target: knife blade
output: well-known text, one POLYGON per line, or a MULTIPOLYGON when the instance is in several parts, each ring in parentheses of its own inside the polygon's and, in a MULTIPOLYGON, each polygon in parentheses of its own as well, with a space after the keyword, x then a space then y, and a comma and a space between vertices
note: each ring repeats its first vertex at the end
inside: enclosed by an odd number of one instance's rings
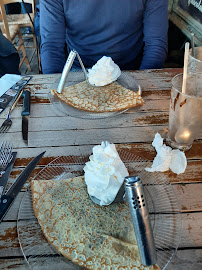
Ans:
POLYGON ((1 197, 5 192, 5 188, 7 184, 8 179, 13 167, 17 153, 18 152, 12 152, 12 159, 7 166, 4 171, 5 171, 2 175, 0 179, 0 199, 1 197))
POLYGON ((35 157, 26 167, 17 178, 15 181, 6 193, 1 197, 0 204, 0 223, 4 217, 12 204, 15 198, 20 191, 22 187, 31 174, 34 169, 39 161, 41 159, 45 152, 42 152, 42 153, 35 157))
POLYGON ((30 102, 31 98, 30 91, 28 90, 24 90, 22 94, 23 100, 23 110, 21 114, 22 116, 22 136, 25 143, 28 144, 28 126, 30 111, 30 102))

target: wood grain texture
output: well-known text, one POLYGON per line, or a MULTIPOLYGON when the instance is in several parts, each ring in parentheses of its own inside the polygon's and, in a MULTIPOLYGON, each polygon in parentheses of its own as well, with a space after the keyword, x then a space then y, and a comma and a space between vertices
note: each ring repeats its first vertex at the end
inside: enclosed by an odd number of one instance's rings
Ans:
MULTIPOLYGON (((191 249, 187 250, 178 250, 176 254, 171 261, 166 269, 169 270, 188 270, 192 269, 197 270, 201 270, 202 266, 201 258, 202 256, 202 249, 191 249)), ((26 263, 23 258, 12 258, 8 259, 0 259, 0 264, 2 268, 0 269, 9 270, 27 270, 29 269, 26 263)), ((54 257, 51 262, 49 268, 49 270, 61 269, 62 270, 67 270, 64 266, 61 260, 60 260, 56 257, 54 257)), ((44 267, 44 260, 46 259, 40 258, 35 259, 35 260, 37 264, 37 270, 45 270, 44 267)), ((70 263, 68 267, 68 270, 82 270, 83 269, 70 263)))
MULTIPOLYGON (((63 156, 67 157, 73 155, 78 156, 83 155, 88 156, 93 146, 100 143, 105 140, 116 144, 117 149, 123 149, 132 154, 137 155, 152 161, 156 154, 155 149, 151 146, 155 133, 158 132, 165 138, 167 137, 171 79, 177 74, 182 72, 182 69, 166 69, 162 70, 149 70, 130 72, 126 72, 134 77, 141 86, 143 93, 145 104, 137 110, 131 109, 121 115, 111 118, 90 120, 75 118, 67 115, 60 111, 50 102, 48 94, 54 83, 59 80, 61 74, 41 75, 34 75, 26 88, 30 90, 32 94, 31 99, 31 113, 29 121, 29 141, 28 146, 23 142, 21 132, 21 121, 22 101, 21 99, 11 116, 13 124, 8 133, 0 136, 0 140, 13 141, 15 150, 17 151, 17 158, 13 170, 9 179, 7 189, 11 185, 23 169, 31 160, 34 157, 43 151, 46 151, 45 155, 36 168, 11 207, 0 226, 0 269, 23 270, 28 269, 24 261, 17 237, 17 215, 21 200, 30 181, 33 178, 50 162, 54 160, 57 156, 63 156)), ((202 256, 202 235, 201 231, 202 217, 202 201, 201 197, 202 179, 202 135, 194 142, 192 147, 186 154, 188 165, 184 174, 176 175, 170 171, 164 173, 172 185, 181 206, 182 214, 182 235, 179 249, 176 255, 172 260, 167 269, 170 270, 186 270, 191 269, 198 270, 202 268, 201 260, 202 256)), ((61 261, 55 256, 48 269, 64 269, 61 261)), ((43 259, 36 258, 36 269, 43 269, 44 263, 43 259)), ((71 166, 75 173, 79 174, 83 173, 83 166, 71 166)), ((0 116, 0 125, 8 114, 6 109, 0 116)), ((81 269, 70 262, 68 269, 73 270, 81 269)), ((67 79, 74 82, 75 76, 72 75, 67 79)), ((131 175, 133 172, 133 166, 131 166, 131 175)))

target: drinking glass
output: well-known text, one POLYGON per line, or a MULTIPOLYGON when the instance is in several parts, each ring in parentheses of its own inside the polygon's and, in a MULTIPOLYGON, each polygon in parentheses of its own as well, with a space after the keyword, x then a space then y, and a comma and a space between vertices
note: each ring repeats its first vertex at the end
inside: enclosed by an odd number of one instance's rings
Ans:
POLYGON ((188 73, 195 73, 202 74, 202 47, 194 47, 194 55, 192 55, 192 48, 189 52, 188 61, 188 73))
POLYGON ((170 105, 169 116, 169 123, 168 136, 166 140, 168 145, 169 145, 173 148, 176 148, 181 150, 186 151, 190 149, 194 140, 200 138, 202 129, 202 74, 189 74, 187 78, 186 87, 186 92, 182 93, 183 74, 179 74, 172 79, 172 84, 170 105))

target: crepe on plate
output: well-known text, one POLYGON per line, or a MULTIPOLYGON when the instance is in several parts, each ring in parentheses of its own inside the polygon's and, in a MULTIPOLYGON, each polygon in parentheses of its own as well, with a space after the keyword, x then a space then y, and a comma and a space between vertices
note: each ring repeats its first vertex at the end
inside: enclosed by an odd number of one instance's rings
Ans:
POLYGON ((85 81, 82 82, 68 87, 65 87, 62 92, 63 93, 58 93, 55 89, 51 90, 51 93, 63 102, 77 109, 92 112, 98 112, 96 113, 118 111, 141 105, 144 103, 142 97, 136 93, 132 91, 125 88, 116 82, 114 82, 108 85, 100 87, 91 86, 90 84, 85 81))
POLYGON ((31 185, 33 204, 33 209, 43 232, 47 240, 63 255, 77 264, 88 269, 105 269, 109 270, 114 269, 126 269, 130 270, 147 269, 159 269, 156 265, 152 267, 143 267, 140 263, 138 249, 132 223, 130 217, 130 213, 127 205, 123 203, 112 204, 106 207, 101 207, 93 203, 89 197, 84 179, 84 177, 76 177, 63 180, 32 180, 31 185))

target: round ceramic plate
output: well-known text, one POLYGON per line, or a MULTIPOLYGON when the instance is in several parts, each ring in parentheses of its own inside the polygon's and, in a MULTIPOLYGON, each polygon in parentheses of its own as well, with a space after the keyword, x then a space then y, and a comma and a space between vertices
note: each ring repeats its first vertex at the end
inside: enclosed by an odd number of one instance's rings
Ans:
MULTIPOLYGON (((157 253, 157 264, 161 269, 165 269, 175 253, 179 245, 181 226, 181 215, 179 205, 174 190, 165 177, 163 173, 150 173, 144 170, 147 167, 151 167, 151 163, 139 157, 124 150, 120 150, 119 154, 121 158, 128 170, 130 175, 138 175, 143 182, 145 195, 149 209, 151 224, 153 231, 157 253)), ((39 270, 49 269, 47 270, 55 269, 56 265, 60 269, 68 269, 73 263, 58 253, 47 241, 42 232, 34 213, 32 206, 32 199, 30 189, 28 189, 23 198, 19 209, 17 225, 18 231, 18 237, 24 257, 30 268, 39 270)), ((66 178, 79 176, 84 174, 83 169, 86 162, 89 161, 89 156, 92 151, 87 149, 85 152, 85 156, 81 156, 78 154, 66 157, 58 157, 39 172, 35 179, 40 180, 61 180, 66 178)), ((75 266, 75 269, 83 269, 76 266, 75 266)))
MULTIPOLYGON (((100 119, 104 118, 111 117, 121 114, 127 111, 128 109, 113 112, 97 113, 83 111, 72 107, 61 101, 56 97, 49 92, 48 96, 50 101, 58 110, 66 115, 67 115, 79 118, 90 119, 100 119)), ((140 88, 140 87, 136 81, 132 76, 127 73, 123 71, 117 81, 120 84, 124 87, 133 91, 137 93, 140 88)), ((73 71, 69 73, 67 79, 65 83, 65 87, 67 87, 81 82, 85 80, 84 74, 82 71, 78 70, 79 71, 73 71)), ((57 79, 55 83, 52 86, 50 90, 53 89, 57 89, 59 82, 60 79, 57 79)), ((139 109, 139 105, 137 108, 139 109)))

